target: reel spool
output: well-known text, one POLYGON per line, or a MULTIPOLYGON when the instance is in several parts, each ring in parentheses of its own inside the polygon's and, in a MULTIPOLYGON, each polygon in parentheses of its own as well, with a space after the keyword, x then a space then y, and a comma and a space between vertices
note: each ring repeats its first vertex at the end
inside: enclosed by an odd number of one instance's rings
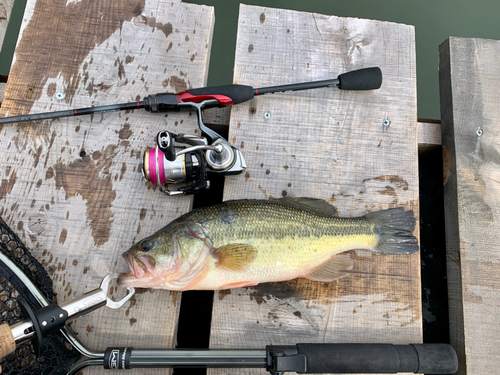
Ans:
POLYGON ((157 147, 153 148, 147 147, 144 153, 143 168, 143 175, 147 181, 155 185, 160 185, 176 183, 185 183, 193 179, 197 176, 200 163, 195 153, 184 154, 180 155, 173 161, 169 161, 161 150, 157 147))
POLYGON ((143 176, 149 183, 159 186, 161 191, 168 195, 191 194, 209 188, 210 182, 207 178, 207 173, 219 173, 225 175, 239 174, 246 169, 246 164, 239 150, 235 148, 222 138, 216 139, 210 146, 206 138, 187 135, 179 135, 165 131, 158 133, 156 148, 147 147, 143 157, 143 176), (187 183, 188 185, 173 191, 168 189, 168 184, 187 183), (174 146, 174 139, 178 143, 190 146, 174 146))

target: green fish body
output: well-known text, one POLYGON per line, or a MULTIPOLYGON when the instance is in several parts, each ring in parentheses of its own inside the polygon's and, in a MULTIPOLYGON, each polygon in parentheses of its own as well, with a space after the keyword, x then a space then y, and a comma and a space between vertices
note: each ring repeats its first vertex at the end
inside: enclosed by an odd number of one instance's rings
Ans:
POLYGON ((408 254, 418 250, 417 239, 412 235, 415 225, 413 212, 398 208, 372 213, 356 218, 340 218, 333 216, 336 212, 335 208, 323 200, 308 198, 284 198, 273 200, 237 200, 194 210, 175 220, 151 236, 139 242, 123 254, 132 272, 121 276, 119 283, 124 286, 178 290, 208 289, 217 290, 255 285, 259 283, 282 281, 300 278, 329 282, 348 275, 353 263, 349 256, 341 253, 354 249, 364 249, 387 254, 408 254))

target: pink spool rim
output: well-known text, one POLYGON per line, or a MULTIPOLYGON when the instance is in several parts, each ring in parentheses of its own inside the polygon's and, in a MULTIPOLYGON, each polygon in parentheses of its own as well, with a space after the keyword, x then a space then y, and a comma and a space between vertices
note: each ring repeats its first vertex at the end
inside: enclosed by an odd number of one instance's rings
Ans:
POLYGON ((165 184, 166 182, 164 166, 164 162, 165 158, 163 153, 162 151, 158 149, 158 158, 159 176, 158 175, 161 184, 165 184))
POLYGON ((149 176, 150 180, 153 184, 157 184, 156 166, 155 159, 155 148, 150 148, 149 151, 148 163, 149 165, 149 176))

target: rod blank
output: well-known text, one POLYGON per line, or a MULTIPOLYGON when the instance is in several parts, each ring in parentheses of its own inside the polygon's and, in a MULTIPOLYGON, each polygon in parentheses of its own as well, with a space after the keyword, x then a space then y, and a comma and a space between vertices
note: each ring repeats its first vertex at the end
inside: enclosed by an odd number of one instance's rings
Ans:
POLYGON ((117 111, 144 108, 143 102, 134 102, 130 103, 127 103, 112 105, 92 107, 51 112, 16 116, 0 118, 0 125, 2 124, 17 123, 31 121, 35 121, 78 116, 117 111))

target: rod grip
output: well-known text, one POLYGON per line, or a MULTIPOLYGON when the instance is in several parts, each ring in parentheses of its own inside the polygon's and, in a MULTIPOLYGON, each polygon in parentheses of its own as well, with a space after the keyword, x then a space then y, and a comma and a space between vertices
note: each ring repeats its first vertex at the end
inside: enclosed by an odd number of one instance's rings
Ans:
POLYGON ((228 97, 232 99, 233 104, 237 104, 253 99, 254 95, 254 91, 253 87, 249 86, 236 84, 231 84, 233 85, 228 85, 208 87, 195 89, 190 89, 186 91, 192 95, 199 96, 204 96, 206 95, 211 96, 220 95, 228 97))
POLYGON ((366 68, 344 73, 338 76, 339 84, 339 89, 346 90, 365 90, 380 89, 382 82, 382 73, 380 67, 373 67, 369 68, 366 68))
POLYGON ((14 337, 10 328, 8 324, 4 324, 0 325, 0 359, 11 353, 15 351, 16 347, 16 345, 14 337))
POLYGON ((307 371, 301 373, 390 373, 407 372, 433 374, 454 374, 458 369, 458 359, 454 350, 449 344, 419 344, 403 345, 381 344, 297 344, 298 354, 306 356, 307 371))

